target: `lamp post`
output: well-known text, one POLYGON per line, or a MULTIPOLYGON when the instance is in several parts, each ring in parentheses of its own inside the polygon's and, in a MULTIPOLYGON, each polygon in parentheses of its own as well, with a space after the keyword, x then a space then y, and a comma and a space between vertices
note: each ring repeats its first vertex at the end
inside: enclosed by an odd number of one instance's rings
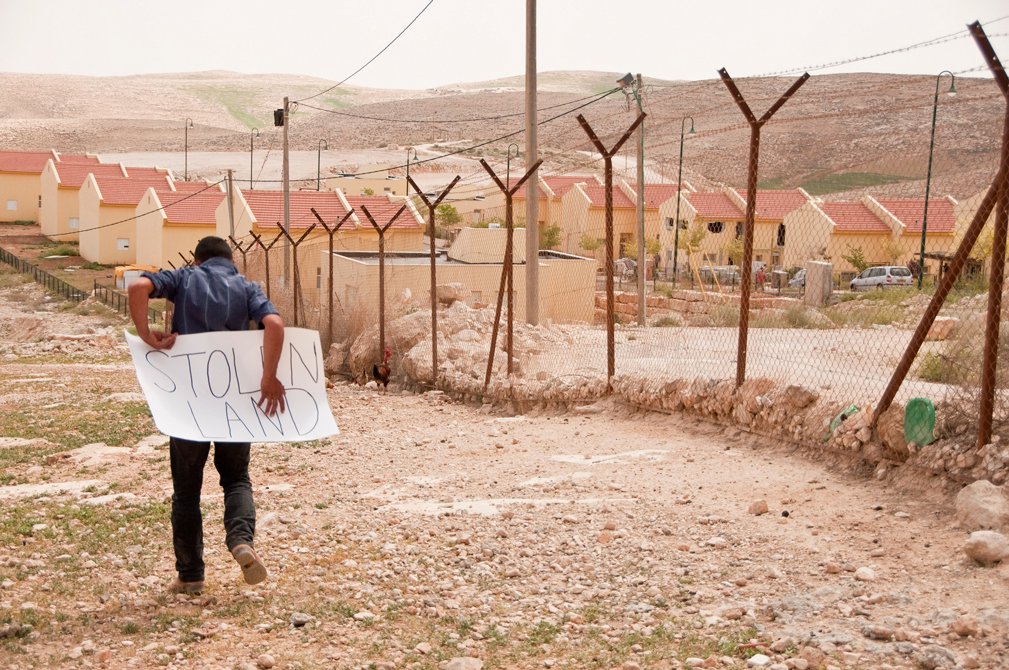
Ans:
POLYGON ((933 103, 933 109, 927 170, 925 197, 922 220, 918 275, 918 288, 922 289, 925 264, 924 259, 926 248, 927 216, 928 212, 935 132, 939 89, 939 83, 943 74, 948 74, 951 78, 951 83, 947 94, 951 96, 956 95, 955 84, 955 75, 947 70, 943 70, 936 77, 935 91, 933 103))
POLYGON ((185 138, 184 143, 184 180, 188 182, 188 128, 194 127, 193 120, 187 116, 184 126, 184 134, 185 138))
POLYGON ((318 143, 317 162, 317 191, 321 190, 321 152, 324 144, 328 151, 328 142, 324 139, 320 139, 318 143))
POLYGON ((409 181, 410 168, 411 154, 413 160, 417 161, 417 154, 414 147, 408 147, 406 151, 407 152, 406 161, 406 182, 405 197, 409 197, 410 182, 409 181))
POLYGON ((681 119, 681 130, 679 152, 678 172, 677 183, 677 201, 676 214, 674 222, 674 243, 673 266, 673 278, 672 283, 675 288, 678 268, 678 241, 680 226, 680 204, 682 196, 682 173, 683 151, 685 121, 690 118, 691 124, 689 134, 695 134, 694 121, 692 116, 686 116, 681 119))
POLYGON ((254 142, 254 138, 259 136, 260 132, 258 128, 253 128, 250 132, 250 190, 254 189, 253 188, 253 176, 254 172, 253 162, 254 142))

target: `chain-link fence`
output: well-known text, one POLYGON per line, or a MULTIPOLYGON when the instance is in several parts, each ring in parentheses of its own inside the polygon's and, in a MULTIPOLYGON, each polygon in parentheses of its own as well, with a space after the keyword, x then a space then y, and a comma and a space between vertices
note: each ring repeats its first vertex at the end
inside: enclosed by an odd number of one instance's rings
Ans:
MULTIPOLYGON (((449 389, 472 397, 570 403, 618 392, 652 407, 687 407, 703 394, 712 414, 733 414, 740 423, 756 422, 784 394, 806 393, 823 401, 815 431, 830 431, 855 411, 878 420, 890 405, 938 408, 938 431, 950 436, 985 436, 988 406, 997 432, 1009 436, 1009 406, 1005 393, 1006 342, 997 341, 999 314, 988 306, 1001 301, 1007 169, 999 114, 992 112, 1005 93, 1002 78, 963 81, 943 72, 926 93, 895 100, 891 108, 860 110, 859 123, 820 113, 815 120, 835 125, 832 142, 804 152, 791 165, 774 149, 811 118, 803 98, 806 77, 738 82, 722 71, 727 97, 742 122, 691 134, 684 131, 705 121, 703 114, 649 121, 653 152, 664 146, 680 156, 673 181, 652 178, 645 186, 641 215, 635 180, 604 170, 607 152, 634 137, 634 125, 593 135, 591 118, 581 123, 597 153, 568 175, 540 175, 540 227, 539 326, 526 325, 525 227, 513 228, 511 277, 504 259, 509 231, 500 201, 490 224, 439 231, 434 260, 426 246, 343 249, 320 229, 304 238, 260 230, 258 241, 236 240, 245 272, 263 283, 289 325, 317 328, 332 355, 331 366, 364 380, 384 348, 392 349, 394 374, 417 385, 449 389), (867 162, 860 154, 866 120, 888 126, 914 125, 920 142, 867 162), (716 133, 738 139, 717 174, 705 175, 691 168, 716 133), (636 241, 644 228, 646 257, 638 257, 636 241), (645 277, 643 298, 637 290, 639 274, 645 277), (431 288, 438 305, 432 325, 431 288), (760 147, 771 147, 766 165, 760 147)), ((513 223, 526 213, 521 193, 514 194, 513 223)), ((783 434, 799 435, 782 415, 783 434)))

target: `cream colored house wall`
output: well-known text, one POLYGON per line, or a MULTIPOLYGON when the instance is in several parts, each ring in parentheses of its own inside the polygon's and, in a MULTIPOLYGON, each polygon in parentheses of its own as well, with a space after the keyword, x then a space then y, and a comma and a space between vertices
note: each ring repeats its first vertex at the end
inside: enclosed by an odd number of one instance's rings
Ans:
MULTIPOLYGON (((591 321, 594 315, 594 301, 595 263, 588 259, 540 259, 541 302, 540 317, 557 322, 591 321)), ((377 314, 379 283, 377 263, 336 256, 334 264, 334 290, 341 305, 348 311, 369 310, 373 316, 377 314)), ((476 264, 451 263, 437 265, 437 284, 460 282, 472 292, 467 303, 490 305, 496 303, 502 268, 500 263, 476 264)), ((407 290, 420 302, 425 304, 430 288, 430 267, 426 264, 408 265, 389 263, 386 267, 386 291, 387 301, 407 290)), ((515 295, 516 319, 525 319, 524 295, 525 289, 524 266, 516 266, 513 280, 515 295)), ((323 275, 328 277, 327 252, 319 254, 323 275)))
MULTIPOLYGON (((151 188, 144 196, 135 211, 137 235, 136 248, 136 264, 156 266, 165 269, 170 267, 163 262, 165 257, 163 238, 163 228, 165 224, 165 215, 160 209, 161 203, 151 188)), ((176 266, 180 265, 180 261, 174 261, 176 266)))
POLYGON ((97 262, 100 255, 99 246, 99 236, 95 228, 99 223, 99 208, 100 200, 97 192, 96 183, 91 175, 83 183, 78 193, 78 208, 80 220, 80 228, 83 232, 79 236, 79 253, 85 260, 97 262))
POLYGON ((41 185, 41 179, 39 174, 19 173, 0 173, 0 222, 27 221, 38 221, 40 216, 39 201, 42 194, 41 185))
MULTIPOLYGON (((507 236, 507 229, 462 228, 448 250, 448 258, 468 263, 502 263, 507 236)), ((513 231, 513 247, 512 258, 514 263, 524 263, 526 258, 525 241, 525 228, 518 228, 513 231)))
POLYGON ((202 238, 216 234, 213 226, 200 224, 178 224, 166 223, 162 229, 162 253, 160 261, 152 263, 162 268, 170 268, 169 261, 176 267, 181 267, 183 261, 179 254, 183 253, 187 258, 191 258, 197 244, 202 238))
POLYGON ((834 232, 827 245, 827 256, 832 264, 834 273, 855 273, 857 269, 841 257, 850 254, 850 249, 860 248, 868 265, 884 265, 889 263, 884 250, 891 236, 883 233, 877 234, 834 232))
POLYGON ((783 250, 781 264, 783 268, 803 267, 806 261, 823 259, 831 237, 833 225, 829 218, 811 201, 783 217, 786 228, 786 243, 783 250))
MULTIPOLYGON (((40 179, 40 185, 42 200, 42 205, 39 212, 39 219, 40 229, 43 235, 59 241, 68 241, 72 238, 68 235, 58 238, 53 237, 58 231, 58 216, 61 209, 61 203, 58 197, 59 187, 54 162, 50 159, 43 170, 40 179)), ((77 239, 75 234, 72 239, 77 239)))
POLYGON ((79 245, 80 254, 85 260, 107 265, 120 265, 136 263, 136 220, 131 219, 136 213, 136 207, 104 205, 100 200, 94 177, 89 174, 79 193, 80 226, 79 245), (117 249, 117 243, 120 239, 125 240, 129 247, 125 249, 117 249))

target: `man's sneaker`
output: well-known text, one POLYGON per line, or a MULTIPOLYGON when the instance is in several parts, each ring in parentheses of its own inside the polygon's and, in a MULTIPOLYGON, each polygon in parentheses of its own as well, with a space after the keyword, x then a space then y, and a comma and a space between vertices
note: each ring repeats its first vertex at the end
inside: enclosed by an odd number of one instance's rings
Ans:
POLYGON ((168 592, 173 594, 196 595, 202 594, 206 583, 202 580, 196 581, 183 581, 177 577, 168 585, 168 592))
POLYGON ((267 572, 265 567, 252 547, 246 544, 238 544, 231 551, 233 556, 240 566, 246 583, 252 585, 257 584, 265 580, 267 576, 267 572))

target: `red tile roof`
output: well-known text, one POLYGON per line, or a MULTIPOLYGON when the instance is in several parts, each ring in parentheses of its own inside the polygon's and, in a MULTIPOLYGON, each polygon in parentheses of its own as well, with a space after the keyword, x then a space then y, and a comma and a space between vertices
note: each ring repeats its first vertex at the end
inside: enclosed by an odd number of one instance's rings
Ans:
POLYGON ((76 189, 80 188, 88 174, 116 177, 124 177, 120 164, 91 164, 65 163, 61 162, 54 164, 59 181, 59 188, 76 189))
POLYGON ((149 188, 163 186, 168 188, 168 180, 166 176, 158 178, 134 178, 112 177, 101 175, 94 175, 100 191, 103 205, 115 205, 136 206, 149 188))
MULTIPOLYGON (((808 198, 798 189, 778 190, 764 190, 758 189, 756 203, 756 217, 762 219, 783 219, 786 215, 802 206, 808 202, 808 198)), ((735 190, 745 202, 747 198, 747 190, 735 190)))
MULTIPOLYGON (((905 234, 921 234, 921 224, 924 212, 924 199, 891 199, 875 198, 879 203, 905 225, 905 234)), ((929 200, 928 210, 927 233, 945 233, 950 234, 955 231, 956 219, 952 203, 946 198, 929 200)))
MULTIPOLYGON (((363 229, 373 230, 372 224, 362 210, 362 206, 366 206, 369 212, 379 226, 385 226, 404 203, 400 201, 392 201, 386 196, 346 196, 348 202, 355 211, 363 229)), ((408 207, 391 225, 389 229, 398 229, 417 228, 421 226, 408 207)))
MULTIPOLYGON (((565 194, 577 183, 584 183, 594 185, 598 185, 601 183, 595 175, 549 175, 541 178, 553 192, 557 198, 561 198, 565 194)), ((526 194, 527 180, 515 194, 513 198, 526 198, 526 194)), ((516 177, 507 182, 509 186, 517 182, 520 177, 516 177)), ((539 197, 544 197, 544 193, 540 190, 539 197)), ((498 190, 495 184, 491 192, 498 190)))
POLYGON ((645 209, 656 209, 663 203, 676 196, 678 189, 675 184, 645 184, 645 209))
POLYGON ((0 172, 28 173, 41 174, 48 160, 53 158, 52 152, 32 152, 0 151, 0 172))
MULTIPOLYGON (((306 228, 317 221, 310 209, 315 209, 328 225, 336 225, 347 213, 336 191, 291 191, 290 196, 291 228, 306 228)), ((241 192, 255 217, 259 228, 276 229, 276 222, 283 222, 283 192, 272 190, 242 190, 241 192)), ((341 231, 352 224, 349 220, 341 229, 341 231)))
POLYGON ((555 194, 558 198, 563 197, 576 183, 583 183, 597 185, 601 183, 596 175, 550 175, 542 177, 545 182, 555 194))
POLYGON ((98 157, 93 155, 78 155, 70 154, 68 155, 60 154, 58 163, 81 164, 88 164, 95 165, 101 163, 98 157))
POLYGON ((172 181, 176 191, 180 191, 189 193, 206 190, 213 190, 218 192, 222 192, 219 186, 216 185, 212 186, 204 181, 189 182, 183 181, 172 181))
POLYGON ((152 177, 160 177, 168 174, 168 170, 162 168, 126 166, 125 169, 128 177, 141 177, 145 178, 152 177))
MULTIPOLYGON (((605 186, 589 183, 585 185, 584 190, 590 201, 593 206, 605 207, 606 190, 605 186)), ((615 186, 613 188, 613 206, 615 209, 622 208, 629 208, 634 209, 637 205, 621 190, 615 186)))
POLYGON ((699 217, 714 219, 720 218, 729 219, 743 219, 744 213, 724 192, 693 192, 684 194, 691 205, 696 210, 699 217))
MULTIPOLYGON (((215 188, 204 190, 182 189, 175 191, 165 188, 156 189, 159 200, 164 207, 166 220, 170 223, 185 224, 216 225, 216 209, 227 194, 215 188)), ((197 184, 191 182, 187 184, 197 184)))
POLYGON ((819 205, 820 209, 837 225, 835 232, 860 233, 883 233, 888 234, 892 232, 889 226, 876 215, 864 204, 860 202, 826 202, 819 205))

